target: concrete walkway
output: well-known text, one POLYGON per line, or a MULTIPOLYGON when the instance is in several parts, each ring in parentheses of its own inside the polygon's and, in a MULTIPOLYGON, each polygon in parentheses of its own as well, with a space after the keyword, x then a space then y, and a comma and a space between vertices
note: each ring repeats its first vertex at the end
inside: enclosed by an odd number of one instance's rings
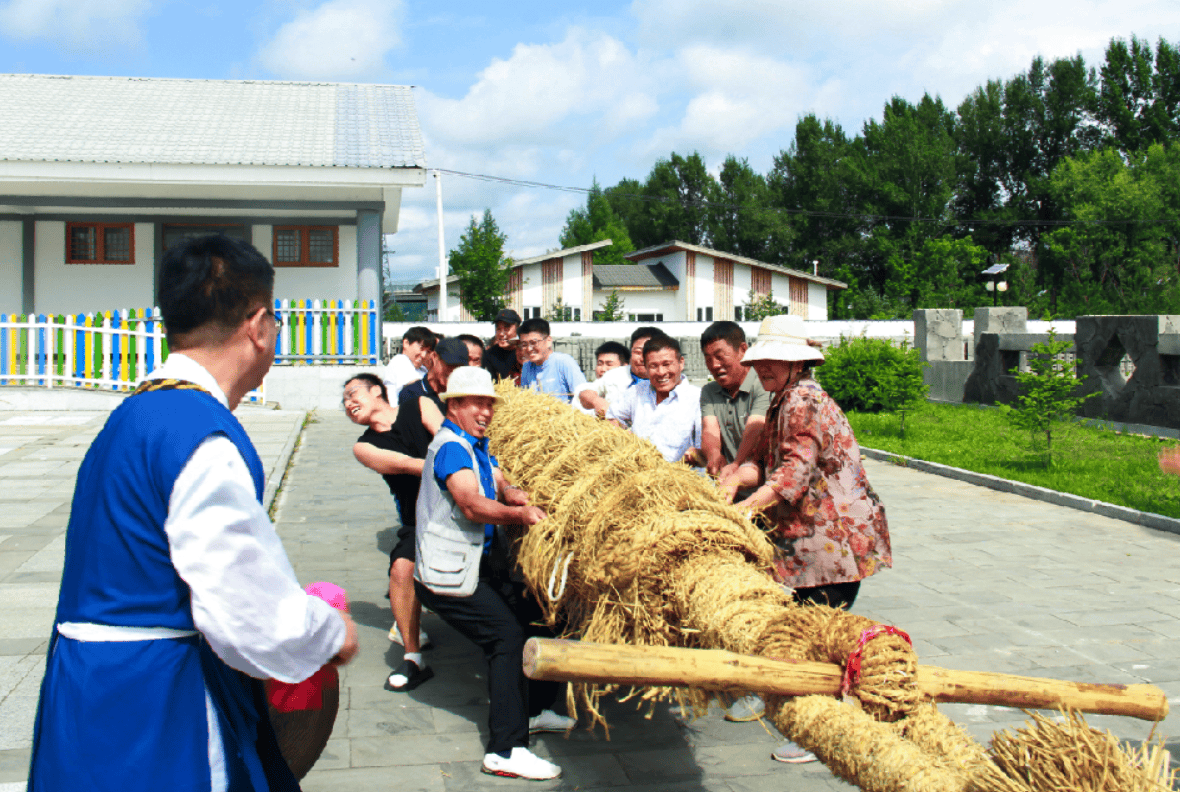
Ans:
MULTIPOLYGON (((23 790, 28 768, 33 719, 43 673, 46 648, 53 621, 64 558, 64 538, 77 471, 88 447, 107 419, 107 410, 79 410, 64 412, 0 411, 0 791, 23 790)), ((244 407, 236 413, 257 447, 267 474, 267 506, 272 501, 306 416, 301 411, 281 411, 244 407)))
MULTIPOLYGON (((529 784, 479 774, 487 717, 486 684, 478 650, 429 613, 423 620, 437 647, 426 655, 437 677, 410 694, 387 693, 380 685, 402 655, 385 637, 392 620, 384 596, 387 555, 397 525, 391 498, 380 478, 356 464, 350 450, 360 431, 337 411, 311 418, 278 503, 277 526, 301 581, 331 580, 347 587, 361 632, 362 655, 342 673, 342 707, 329 748, 304 783, 305 790, 364 790, 601 789, 817 792, 850 789, 820 765, 788 766, 769 761, 779 738, 758 723, 727 724, 717 712, 698 720, 683 719, 669 706, 659 706, 650 721, 628 704, 610 706, 611 739, 585 731, 536 738, 533 749, 561 764, 566 776, 557 782, 529 784)), ((868 462, 869 477, 888 508, 896 565, 866 582, 854 611, 907 629, 924 664, 1092 682, 1151 682, 1166 690, 1174 708, 1180 705, 1180 537, 889 465, 868 462)), ((0 578, 0 790, 24 788, 30 724, 60 572, 61 544, 74 472, 86 446, 101 424, 102 414, 0 414, 0 466, 0 527, 0 578), (43 422, 6 425, 9 417, 43 422)), ((1025 722, 1020 712, 982 705, 943 705, 943 709, 979 739, 1025 722)), ((1091 716, 1088 722, 1128 739, 1144 739, 1152 725, 1127 718, 1091 716)), ((264 426, 280 415, 244 415, 244 422, 261 447, 286 446, 264 426)), ((1174 735, 1180 717, 1173 714, 1160 729, 1174 735)), ((300 415, 286 417, 287 439, 300 415)))

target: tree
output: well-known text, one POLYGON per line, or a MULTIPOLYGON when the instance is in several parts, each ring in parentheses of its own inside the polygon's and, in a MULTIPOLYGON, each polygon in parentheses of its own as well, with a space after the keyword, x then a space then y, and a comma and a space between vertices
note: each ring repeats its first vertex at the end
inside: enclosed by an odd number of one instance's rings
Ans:
POLYGON ((711 201, 709 217, 709 231, 710 245, 716 249, 763 261, 772 261, 772 247, 785 248, 791 231, 786 216, 771 208, 769 191, 765 178, 753 170, 746 159, 738 159, 731 155, 723 163, 711 201))
POLYGON ((775 302, 772 292, 762 295, 758 295, 751 289, 747 297, 747 304, 744 311, 745 321, 760 321, 768 317, 789 313, 788 307, 775 302))
POLYGON ((1175 140, 1180 129, 1180 51, 1161 38, 1153 55, 1149 42, 1133 36, 1129 43, 1121 39, 1112 39, 1105 53, 1105 62, 1101 68, 1102 81, 1099 97, 1099 118, 1115 146, 1124 152, 1140 151, 1155 143, 1165 143, 1175 140))
POLYGON ((634 249, 626 227, 615 211, 595 179, 588 195, 585 207, 571 210, 559 238, 562 248, 570 248, 610 239, 612 244, 594 251, 595 263, 613 265, 631 263, 622 257, 634 249))
POLYGON ((607 297, 603 304, 602 309, 593 313, 593 321, 598 322, 608 322, 621 321, 625 318, 624 309, 624 301, 620 296, 617 289, 613 289, 607 297))
POLYGON ((1028 360, 1030 371, 1019 372, 1016 376, 1021 392, 1017 398, 1015 407, 1004 405, 1002 409, 1014 426, 1029 432, 1034 451, 1039 450, 1042 439, 1044 442, 1044 465, 1047 469, 1052 463, 1052 439, 1054 423, 1071 417, 1086 400, 1099 394, 1074 395, 1080 382, 1076 374, 1077 359, 1072 364, 1061 358, 1075 346, 1072 341, 1057 339, 1055 330, 1051 329, 1048 342, 1033 344, 1028 360))
POLYGON ((482 219, 478 223, 474 214, 466 231, 462 234, 458 248, 451 250, 449 256, 449 268, 451 273, 458 276, 462 303, 476 321, 491 321, 499 310, 506 304, 506 292, 512 261, 504 256, 503 251, 506 235, 500 231, 489 209, 485 209, 482 219))
POLYGON ((676 239, 693 244, 705 244, 708 238, 709 199, 714 195, 716 183, 706 169, 704 159, 695 152, 685 157, 673 152, 669 158, 657 160, 642 186, 630 180, 624 180, 609 191, 611 205, 624 220, 632 243, 639 249, 676 239))
POLYGON ((549 322, 567 322, 574 321, 574 307, 565 305, 560 296, 545 312, 544 319, 549 322))

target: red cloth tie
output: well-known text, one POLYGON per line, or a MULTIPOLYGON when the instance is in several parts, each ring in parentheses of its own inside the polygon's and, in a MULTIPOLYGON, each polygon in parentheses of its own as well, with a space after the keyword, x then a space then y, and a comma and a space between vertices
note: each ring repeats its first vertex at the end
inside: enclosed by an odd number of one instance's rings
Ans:
POLYGON ((897 635, 903 638, 912 646, 912 641, 907 633, 891 625, 883 625, 877 624, 863 631, 860 636, 857 647, 850 653, 846 666, 841 688, 841 696, 847 695, 852 688, 860 683, 863 649, 868 642, 882 635, 897 635))

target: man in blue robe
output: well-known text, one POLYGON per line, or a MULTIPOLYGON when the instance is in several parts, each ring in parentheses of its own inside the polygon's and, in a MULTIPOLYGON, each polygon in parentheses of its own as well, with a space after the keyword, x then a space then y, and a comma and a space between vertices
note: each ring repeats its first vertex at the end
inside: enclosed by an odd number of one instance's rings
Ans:
POLYGON ((356 628, 349 617, 303 591, 261 503, 265 474, 255 449, 231 410, 262 381, 273 360, 277 323, 272 309, 274 269, 253 246, 218 235, 185 240, 167 252, 161 265, 159 301, 171 352, 166 362, 113 412, 79 469, 67 534, 62 584, 36 720, 29 792, 68 790, 296 791, 299 786, 279 753, 258 680, 303 681, 327 663, 346 664, 357 651, 356 628))

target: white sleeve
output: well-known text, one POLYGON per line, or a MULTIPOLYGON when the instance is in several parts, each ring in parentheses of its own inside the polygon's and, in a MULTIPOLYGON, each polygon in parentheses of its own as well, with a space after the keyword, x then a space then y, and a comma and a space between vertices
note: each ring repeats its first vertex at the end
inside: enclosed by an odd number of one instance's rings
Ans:
POLYGON ((311 676, 342 648, 346 635, 344 622, 329 604, 304 592, 297 579, 274 528, 255 496, 248 469, 237 447, 221 434, 208 437, 193 453, 174 483, 165 524, 174 567, 191 589, 193 622, 220 658, 230 666, 257 678, 272 678, 292 684, 311 676))
POLYGON ((629 426, 633 419, 635 396, 639 388, 632 388, 623 392, 619 398, 610 401, 608 407, 606 414, 606 419, 618 420, 625 425, 629 426))

